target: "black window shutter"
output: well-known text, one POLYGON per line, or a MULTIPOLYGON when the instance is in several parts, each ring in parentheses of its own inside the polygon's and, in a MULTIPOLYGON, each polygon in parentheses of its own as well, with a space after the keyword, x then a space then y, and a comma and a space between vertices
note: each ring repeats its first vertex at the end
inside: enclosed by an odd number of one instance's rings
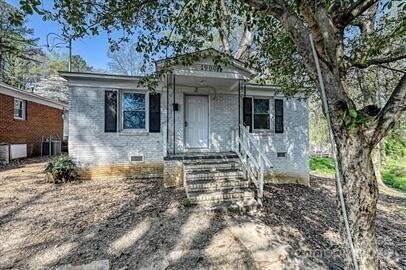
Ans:
POLYGON ((244 97, 243 100, 243 122, 244 126, 249 126, 250 132, 252 132, 252 98, 250 97, 244 97))
POLYGON ((105 92, 105 132, 117 132, 117 91, 108 90, 106 91, 105 92))
POLYGON ((149 98, 149 132, 154 133, 159 133, 160 131, 160 93, 150 93, 149 98))
POLYGON ((275 133, 283 133, 284 131, 284 126, 283 121, 284 123, 283 116, 284 118, 283 111, 283 100, 281 99, 275 99, 275 133))
POLYGON ((25 102, 25 107, 24 105, 25 111, 23 113, 25 114, 24 117, 25 115, 24 119, 27 120, 28 120, 28 101, 23 101, 24 104, 25 102))

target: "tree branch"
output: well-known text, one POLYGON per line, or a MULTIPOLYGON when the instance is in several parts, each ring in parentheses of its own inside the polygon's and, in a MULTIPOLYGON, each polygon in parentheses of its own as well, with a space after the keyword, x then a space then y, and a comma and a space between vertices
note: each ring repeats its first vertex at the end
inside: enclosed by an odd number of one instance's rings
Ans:
POLYGON ((247 18, 244 25, 244 31, 239 43, 237 51, 234 56, 234 58, 239 59, 241 59, 247 51, 248 51, 252 44, 252 38, 253 38, 251 30, 252 24, 252 22, 250 18, 248 16, 247 18))
POLYGON ((394 68, 391 67, 386 65, 381 64, 377 66, 379 66, 379 67, 387 69, 392 71, 395 72, 406 74, 406 71, 394 68))
POLYGON ((277 0, 271 3, 264 3, 263 1, 257 0, 244 0, 242 1, 259 11, 269 13, 277 17, 280 17, 283 13, 285 9, 285 7, 282 2, 282 4, 277 0))
MULTIPOLYGON (((305 21, 289 8, 288 1, 284 0, 275 0, 270 3, 258 0, 242 0, 247 4, 259 11, 275 17, 281 23, 283 27, 288 33, 291 39, 294 43, 305 67, 307 73, 312 80, 316 82, 318 79, 315 62, 310 44, 309 35, 312 32, 309 26, 309 21, 305 21)), ((340 82, 334 78, 333 72, 325 61, 320 61, 324 81, 328 83, 328 87, 326 87, 326 94, 329 101, 331 111, 341 112, 344 107, 349 106, 347 103, 352 103, 340 84, 340 82)), ((328 23, 328 17, 326 12, 318 14, 323 17, 321 20, 325 24, 321 31, 330 31, 329 42, 336 42, 331 36, 332 30, 328 23)), ((319 33, 312 33, 313 39, 315 35, 319 33)))
POLYGON ((217 11, 218 19, 220 24, 219 33, 220 37, 223 47, 224 51, 226 54, 230 54, 231 50, 231 48, 230 43, 228 38, 229 36, 229 32, 227 28, 226 21, 226 9, 225 5, 224 0, 219 0, 217 4, 217 11))
POLYGON ((373 5, 379 1, 377 0, 358 0, 345 11, 341 13, 338 13, 333 19, 338 28, 344 29, 350 22, 359 16, 363 13, 373 5))
POLYGON ((380 65, 389 63, 404 59, 406 58, 406 55, 399 55, 401 56, 389 57, 379 58, 367 60, 365 63, 362 63, 358 62, 352 63, 352 66, 362 69, 366 68, 373 65, 380 65))
POLYGON ((406 74, 404 74, 391 95, 389 99, 384 107, 377 116, 376 119, 377 119, 373 134, 370 140, 371 146, 374 147, 388 132, 399 119, 404 111, 406 110, 406 74))

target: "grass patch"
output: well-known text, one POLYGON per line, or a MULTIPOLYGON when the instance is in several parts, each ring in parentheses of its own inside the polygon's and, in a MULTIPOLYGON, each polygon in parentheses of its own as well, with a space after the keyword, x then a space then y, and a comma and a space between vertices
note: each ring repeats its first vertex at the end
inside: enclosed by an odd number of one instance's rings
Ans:
POLYGON ((406 159, 404 156, 403 158, 393 159, 387 159, 383 165, 381 170, 382 180, 385 184, 391 187, 404 191, 406 191, 406 159))
POLYGON ((310 159, 310 167, 311 171, 322 174, 334 175, 335 171, 335 168, 333 159, 330 157, 320 157, 312 156, 310 159))
MULTIPOLYGON (((382 181, 387 185, 393 188, 400 189, 398 190, 406 191, 406 157, 400 158, 392 159, 388 157, 384 164, 382 164, 381 171, 382 181)), ((311 156, 310 159, 310 167, 311 171, 318 174, 329 175, 334 175, 335 171, 335 168, 333 159, 329 157, 321 157, 311 156)))

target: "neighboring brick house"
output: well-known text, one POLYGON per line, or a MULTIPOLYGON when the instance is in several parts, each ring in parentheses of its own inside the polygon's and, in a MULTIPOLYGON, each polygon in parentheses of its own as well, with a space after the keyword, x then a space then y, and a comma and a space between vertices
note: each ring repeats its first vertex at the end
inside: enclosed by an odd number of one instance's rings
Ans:
POLYGON ((12 154, 13 152, 11 148, 15 146, 17 157, 25 155, 29 157, 41 155, 41 146, 42 138, 49 138, 49 136, 63 138, 63 117, 65 105, 31 93, 17 89, 0 82, 0 143, 5 143, 9 145, 9 157, 13 158, 12 154))
MULTIPOLYGON (((241 173, 221 170, 231 164, 238 166, 242 164, 245 176, 254 182, 260 179, 280 183, 297 183, 308 184, 309 178, 308 150, 309 146, 308 126, 309 116, 307 100, 303 95, 288 98, 283 95, 276 86, 251 84, 247 82, 256 76, 252 71, 244 67, 244 63, 234 59, 220 69, 215 65, 212 56, 216 51, 210 50, 208 54, 192 65, 188 66, 173 66, 173 71, 162 78, 153 92, 139 85, 140 77, 89 73, 61 72, 60 75, 68 81, 70 92, 69 125, 69 153, 88 174, 90 178, 122 175, 133 177, 163 177, 165 186, 183 186, 187 189, 189 166, 194 166, 194 170, 208 169, 206 173, 220 170, 216 177, 206 179, 205 188, 218 190, 219 185, 228 185, 230 182, 208 183, 223 173, 241 173), (197 164, 191 165, 189 160, 211 160, 203 166, 197 164), (247 175, 252 166, 256 167, 255 173, 247 175)), ((156 62, 158 70, 165 60, 156 62)))

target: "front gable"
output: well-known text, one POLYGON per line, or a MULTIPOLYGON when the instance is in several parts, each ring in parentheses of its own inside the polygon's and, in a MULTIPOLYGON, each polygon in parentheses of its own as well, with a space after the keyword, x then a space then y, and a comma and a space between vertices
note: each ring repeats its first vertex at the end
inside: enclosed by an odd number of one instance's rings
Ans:
MULTIPOLYGON (((171 67, 173 74, 186 76, 207 77, 223 78, 232 79, 241 79, 248 80, 252 78, 255 74, 254 72, 245 67, 243 62, 221 53, 213 49, 203 51, 199 52, 200 56, 198 60, 193 62, 191 65, 174 64, 171 67), (221 57, 223 61, 219 63, 218 58, 221 57)), ((157 70, 159 70, 166 64, 171 65, 170 61, 176 58, 168 58, 158 61, 157 62, 157 70)), ((181 57, 186 57, 189 55, 182 55, 181 57)))

